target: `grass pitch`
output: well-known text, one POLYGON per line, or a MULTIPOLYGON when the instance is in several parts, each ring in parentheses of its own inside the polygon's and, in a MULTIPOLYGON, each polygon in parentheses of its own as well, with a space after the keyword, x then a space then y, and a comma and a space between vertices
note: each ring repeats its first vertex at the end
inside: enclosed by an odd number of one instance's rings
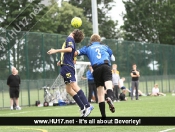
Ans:
MULTIPOLYGON (((175 97, 170 94, 166 95, 168 96, 163 97, 159 96, 160 97, 140 97, 140 101, 133 100, 132 102, 129 97, 128 101, 122 102, 115 102, 116 111, 115 113, 111 113, 108 108, 108 105, 106 105, 106 110, 107 116, 112 116, 117 117, 128 116, 132 117, 141 116, 175 116, 175 107, 174 105, 175 97)), ((0 132, 117 132, 115 131, 120 132, 120 131, 127 132, 159 132, 164 130, 168 130, 165 132, 175 132, 175 126, 0 126, 0 132)), ((65 106, 43 107, 23 107, 21 111, 16 111, 18 110, 11 111, 8 109, 4 109, 0 110, 0 116, 8 116, 12 117, 19 116, 48 116, 52 117, 52 116, 56 117, 63 116, 67 117, 68 116, 79 116, 79 109, 77 105, 70 105, 69 106, 65 106)), ((95 108, 92 112, 90 116, 91 117, 95 117, 99 116, 100 118, 100 113, 98 108, 98 104, 92 104, 95 108)))

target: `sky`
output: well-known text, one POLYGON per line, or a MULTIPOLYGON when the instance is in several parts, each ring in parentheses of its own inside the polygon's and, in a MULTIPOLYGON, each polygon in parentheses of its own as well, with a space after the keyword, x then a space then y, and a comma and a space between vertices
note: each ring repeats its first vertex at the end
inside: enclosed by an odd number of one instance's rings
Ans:
POLYGON ((122 11, 125 15, 125 8, 123 3, 122 0, 115 0, 115 2, 116 2, 114 6, 110 12, 109 15, 111 15, 112 19, 114 20, 118 20, 118 25, 119 23, 118 27, 119 26, 123 25, 123 20, 121 14, 122 16, 122 11))

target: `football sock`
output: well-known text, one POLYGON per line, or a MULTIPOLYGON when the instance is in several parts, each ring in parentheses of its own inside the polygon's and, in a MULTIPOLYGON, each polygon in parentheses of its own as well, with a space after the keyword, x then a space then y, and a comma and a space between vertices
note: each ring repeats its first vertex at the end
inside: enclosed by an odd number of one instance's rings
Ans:
POLYGON ((86 108, 90 107, 90 105, 88 101, 87 100, 86 96, 85 96, 83 91, 81 90, 80 89, 77 93, 83 103, 86 108))
POLYGON ((82 111, 84 109, 84 105, 78 95, 77 94, 73 96, 73 98, 80 108, 82 111))
POLYGON ((107 97, 110 97, 112 100, 113 95, 113 91, 111 89, 107 89, 107 97))
POLYGON ((100 102, 99 105, 99 107, 102 117, 106 117, 105 106, 105 102, 100 102))
POLYGON ((105 99, 108 97, 106 93, 105 95, 105 99))

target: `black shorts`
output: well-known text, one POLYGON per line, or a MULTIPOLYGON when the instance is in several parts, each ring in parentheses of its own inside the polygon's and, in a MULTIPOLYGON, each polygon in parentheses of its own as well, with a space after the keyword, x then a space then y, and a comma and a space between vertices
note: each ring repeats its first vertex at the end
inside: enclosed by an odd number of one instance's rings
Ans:
POLYGON ((10 98, 19 98, 19 87, 11 87, 9 90, 10 98))
POLYGON ((108 81, 112 81, 112 74, 110 66, 107 64, 101 64, 103 65, 96 66, 94 69, 93 73, 94 79, 96 86, 96 87, 103 86, 104 86, 104 82, 108 81))

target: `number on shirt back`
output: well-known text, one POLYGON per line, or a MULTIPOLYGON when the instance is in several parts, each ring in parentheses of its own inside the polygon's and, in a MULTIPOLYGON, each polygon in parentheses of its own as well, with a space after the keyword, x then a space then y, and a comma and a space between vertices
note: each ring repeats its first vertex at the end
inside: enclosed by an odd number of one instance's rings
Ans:
POLYGON ((95 51, 97 52, 97 56, 96 56, 99 60, 101 57, 100 48, 99 50, 98 47, 95 51))

